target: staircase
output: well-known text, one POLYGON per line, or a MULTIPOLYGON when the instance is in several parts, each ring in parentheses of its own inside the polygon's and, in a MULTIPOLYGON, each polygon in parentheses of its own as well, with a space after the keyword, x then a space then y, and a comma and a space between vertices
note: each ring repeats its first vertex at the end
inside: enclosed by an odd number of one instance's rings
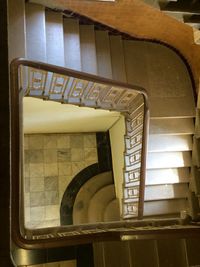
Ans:
POLYGON ((76 225, 84 223, 92 223, 106 221, 119 221, 120 217, 119 204, 116 198, 115 188, 113 183, 112 172, 105 172, 107 173, 102 173, 95 176, 83 185, 79 191, 76 197, 73 210, 73 223, 76 225))
MULTIPOLYGON (((199 163, 193 154, 195 165, 192 182, 189 187, 190 177, 190 169, 192 165, 192 157, 194 126, 194 119, 195 115, 191 84, 185 77, 187 71, 183 70, 183 76, 174 78, 180 86, 180 91, 175 82, 169 85, 169 91, 167 91, 161 79, 155 79, 153 72, 165 67, 166 74, 168 69, 173 73, 180 67, 178 58, 174 68, 163 60, 159 61, 162 56, 167 56, 159 48, 141 41, 125 40, 119 35, 112 35, 108 31, 96 29, 94 25, 88 25, 84 24, 76 18, 67 17, 63 18, 61 13, 46 9, 42 6, 26 3, 26 36, 27 58, 41 61, 114 79, 125 82, 135 82, 149 90, 151 113, 145 197, 144 216, 152 218, 178 217, 182 214, 188 213, 194 218, 198 218, 199 207, 194 192, 198 197, 200 194, 198 185, 199 181, 198 171, 199 163), (153 88, 156 83, 159 84, 161 92, 153 88), (196 210, 191 209, 194 202, 198 205, 196 210), (181 85, 182 80, 188 85, 183 89, 181 85), (152 51, 156 52, 151 56, 152 51), (175 85, 176 90, 172 90, 175 85)), ((101 242, 93 244, 94 252, 94 267, 124 267, 139 266, 166 267, 171 266, 190 267, 199 266, 200 261, 199 254, 199 244, 198 239, 176 239, 172 240, 162 239, 154 240, 132 240, 121 242, 101 242)), ((100 221, 117 220, 119 215, 119 207, 115 197, 115 188, 111 181, 109 172, 107 173, 105 181, 97 182, 100 177, 95 177, 85 184, 78 194, 74 205, 73 220, 77 223, 84 223, 89 217, 89 222, 100 221), (100 212, 96 212, 96 208, 99 204, 103 204, 100 208, 100 212), (104 203, 99 203, 99 199, 106 197, 104 203), (79 205, 82 200, 87 202, 85 206, 79 205)), ((37 265, 40 266, 67 266, 82 266, 74 261, 37 265)), ((160 72, 162 78, 166 75, 160 72)), ((199 125, 197 120, 196 130, 199 125)))
MULTIPOLYGON (((139 42, 132 40, 125 40, 119 35, 114 35, 105 30, 100 30, 91 24, 86 24, 82 21, 72 17, 64 17, 61 13, 50 10, 46 10, 43 6, 27 3, 26 6, 26 36, 27 58, 70 68, 125 82, 133 83, 137 83, 149 90, 151 114, 150 127, 148 159, 147 166, 147 178, 146 182, 144 216, 150 216, 173 217, 179 216, 180 212, 188 212, 188 204, 187 200, 188 192, 188 187, 191 163, 192 137, 194 130, 193 117, 195 116, 194 107, 194 103, 190 81, 184 78, 187 88, 176 89, 179 91, 174 93, 172 87, 169 83, 169 88, 159 89, 152 89, 156 82, 162 86, 163 73, 160 73, 161 77, 159 82, 153 75, 153 69, 160 67, 168 68, 165 62, 161 60, 157 65, 159 57, 170 55, 170 53, 157 48, 156 55, 150 53, 156 50, 150 42, 149 46, 146 42, 139 42), (144 67, 148 73, 147 79, 142 79, 141 74, 144 67), (152 63, 152 70, 148 68, 147 62, 152 63), (145 66, 140 62, 145 62, 145 66), (148 84, 144 81, 148 79, 148 84)), ((176 59, 176 67, 180 69, 180 62, 176 59)), ((181 70, 183 75, 186 75, 186 70, 181 70)))

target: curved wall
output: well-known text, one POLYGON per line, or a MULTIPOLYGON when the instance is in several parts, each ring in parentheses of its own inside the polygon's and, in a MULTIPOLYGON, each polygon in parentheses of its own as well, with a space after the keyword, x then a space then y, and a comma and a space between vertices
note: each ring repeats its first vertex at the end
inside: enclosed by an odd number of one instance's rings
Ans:
POLYGON ((195 110, 193 90, 192 81, 187 66, 181 57, 173 50, 161 44, 151 42, 135 40, 124 40, 124 46, 125 64, 128 83, 132 83, 144 87, 147 91, 149 96, 151 117, 163 117, 186 116, 195 116, 195 110))

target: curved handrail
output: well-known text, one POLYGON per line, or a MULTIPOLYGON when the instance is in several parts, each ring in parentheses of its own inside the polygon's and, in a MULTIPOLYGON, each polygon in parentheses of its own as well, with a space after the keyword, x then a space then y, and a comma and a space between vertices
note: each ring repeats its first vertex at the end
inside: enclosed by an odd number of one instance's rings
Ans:
MULTIPOLYGON (((138 207, 138 219, 142 219, 143 215, 146 165, 147 144, 149 117, 148 96, 146 92, 142 87, 112 80, 97 76, 45 63, 20 58, 16 58, 11 63, 11 164, 12 186, 11 214, 12 234, 12 239, 20 246, 26 248, 34 248, 58 246, 58 244, 67 244, 87 242, 95 237, 103 239, 107 238, 111 235, 114 236, 119 235, 121 227, 124 228, 124 222, 112 223, 104 223, 84 226, 58 227, 36 230, 26 230, 21 224, 23 211, 20 204, 23 197, 20 190, 21 186, 20 178, 22 174, 23 157, 21 148, 22 140, 22 129, 21 110, 22 106, 21 102, 23 91, 23 87, 19 88, 20 82, 20 76, 19 72, 20 66, 22 66, 66 76, 81 80, 86 80, 90 82, 117 88, 120 90, 130 90, 127 92, 134 92, 142 96, 143 106, 143 128, 141 158, 141 165, 138 207)), ((130 223, 126 225, 132 225, 130 223)))

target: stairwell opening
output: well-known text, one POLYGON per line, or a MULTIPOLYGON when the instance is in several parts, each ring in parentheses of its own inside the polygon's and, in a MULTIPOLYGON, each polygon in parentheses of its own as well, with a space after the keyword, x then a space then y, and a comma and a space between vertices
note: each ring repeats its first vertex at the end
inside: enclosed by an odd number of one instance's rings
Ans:
MULTIPOLYGON (((84 117, 84 108, 78 108, 74 106, 66 107, 65 118, 62 118, 62 124, 68 124, 65 128, 65 132, 59 132, 60 127, 56 123, 62 115, 63 106, 55 116, 56 111, 49 101, 45 102, 46 109, 42 106, 43 115, 40 116, 41 124, 38 120, 38 115, 42 113, 39 107, 42 100, 33 99, 33 105, 31 108, 31 99, 24 98, 24 130, 25 134, 24 139, 24 173, 25 215, 25 224, 27 228, 38 229, 36 228, 56 227, 62 225, 66 225, 95 222, 104 222, 103 218, 86 219, 81 221, 72 218, 77 216, 73 214, 73 209, 80 211, 80 196, 79 191, 83 190, 84 186, 94 175, 100 189, 108 185, 108 188, 104 194, 109 192, 107 205, 112 200, 118 203, 115 192, 112 170, 112 161, 109 130, 105 132, 95 132, 95 128, 102 129, 112 128, 122 116, 117 112, 96 111, 87 109, 87 116, 84 117), (54 118, 48 122, 48 118, 54 116, 54 118), (105 177, 96 177, 101 174, 105 177), (94 123, 95 119, 98 122, 94 123), (78 200, 75 198, 79 196, 78 200)), ((89 191, 97 194, 93 181, 88 189, 86 184, 86 191, 83 195, 89 191)), ((96 207, 98 214, 100 208, 96 207)), ((90 207, 84 207, 84 211, 90 207)), ((120 217, 118 209, 118 221, 120 217)), ((119 205, 115 205, 119 210, 119 205)), ((91 204, 93 201, 91 195, 91 204)), ((123 140, 117 142, 123 142, 123 140)))
MULTIPOLYGON (((30 161, 27 172, 32 175, 34 181, 30 182, 30 188, 34 191, 38 185, 46 191, 51 191, 50 199, 48 196, 50 192, 32 192, 24 194, 24 165, 23 136, 25 120, 22 119, 22 111, 25 106, 23 102, 27 98, 22 98, 25 96, 42 99, 49 103, 54 100, 55 104, 65 103, 64 107, 81 106, 76 108, 81 110, 88 109, 95 113, 95 108, 97 108, 102 112, 118 115, 110 126, 116 130, 118 122, 124 121, 125 134, 121 134, 124 151, 117 154, 124 162, 123 176, 120 177, 120 184, 114 183, 123 193, 123 198, 119 199, 118 206, 121 206, 123 219, 126 216, 136 217, 142 215, 144 191, 146 142, 148 126, 148 109, 147 96, 145 90, 141 88, 83 73, 78 72, 44 63, 31 61, 23 59, 17 59, 13 61, 11 66, 14 92, 12 96, 12 115, 19 114, 12 122, 13 129, 20 128, 17 136, 11 136, 17 141, 13 142, 12 161, 16 161, 15 156, 20 155, 21 164, 13 164, 19 171, 14 172, 19 174, 21 172, 22 176, 13 177, 13 189, 12 208, 12 213, 16 214, 13 221, 16 238, 23 238, 23 243, 27 235, 33 239, 37 239, 35 235, 38 229, 39 238, 44 235, 48 238, 53 238, 51 228, 45 227, 43 233, 41 225, 35 228, 28 228, 24 223, 28 206, 26 210, 24 203, 32 205, 33 210, 33 214, 36 214, 37 205, 42 197, 42 209, 35 217, 42 217, 48 214, 54 213, 55 209, 47 209, 44 204, 56 204, 51 201, 56 199, 55 194, 52 190, 55 184, 56 168, 55 164, 50 164, 50 174, 46 165, 49 162, 44 162, 44 166, 41 164, 40 159, 42 154, 42 150, 32 153, 29 150, 24 160, 30 161), (44 171, 45 176, 42 184, 38 179, 44 171), (25 197, 30 197, 28 202, 24 201, 25 197), (25 232, 25 236, 20 235, 25 232), (15 201, 18 198, 19 202, 15 201)), ((36 138, 30 147, 31 149, 40 148, 54 148, 58 142, 53 142, 53 136, 45 138, 42 138, 42 142, 36 138)), ((62 161, 68 155, 67 151, 57 153, 57 159, 62 161)), ((106 196, 116 189, 112 187, 110 192, 110 187, 106 188, 106 196)), ((98 155, 107 153, 109 149, 106 148, 98 155)), ((111 225, 120 226, 122 222, 118 221, 111 225)), ((77 229, 75 228, 66 229, 66 234, 70 235, 70 229, 77 229)), ((93 220, 91 224, 94 230, 97 231, 93 220)), ((56 231, 62 231, 63 228, 56 226, 56 231)), ((51 116, 47 116, 46 121, 51 121, 51 116)), ((80 157, 80 153, 75 153, 74 157, 80 157)), ((85 232, 90 224, 86 224, 84 228, 85 232)), ((98 203, 99 194, 95 201, 98 203)), ((30 117, 28 121, 35 121, 30 117)), ((76 141, 76 148, 80 146, 76 141)), ((105 168, 104 161, 101 168, 105 168)), ((113 202, 109 208, 113 209, 113 202)), ((30 143, 29 137, 26 146, 30 143)), ((108 218, 109 212, 107 212, 106 218, 108 218)), ((101 197, 100 201, 106 200, 101 197)), ((39 119, 43 114, 41 111, 39 119)), ((73 138, 69 138, 71 143, 73 138)), ((115 135, 111 133, 111 137, 115 135)))

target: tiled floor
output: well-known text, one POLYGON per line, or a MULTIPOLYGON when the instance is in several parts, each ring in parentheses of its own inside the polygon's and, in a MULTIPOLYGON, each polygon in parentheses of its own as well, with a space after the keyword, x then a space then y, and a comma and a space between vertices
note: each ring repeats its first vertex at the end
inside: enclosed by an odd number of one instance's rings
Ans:
POLYGON ((25 219, 26 227, 32 228, 36 228, 52 226, 56 226, 60 224, 60 214, 59 216, 60 205, 64 191, 74 176, 86 167, 97 162, 97 157, 96 134, 92 133, 86 133, 84 134, 43 134, 25 135, 24 142, 24 179, 25 201, 25 219))

